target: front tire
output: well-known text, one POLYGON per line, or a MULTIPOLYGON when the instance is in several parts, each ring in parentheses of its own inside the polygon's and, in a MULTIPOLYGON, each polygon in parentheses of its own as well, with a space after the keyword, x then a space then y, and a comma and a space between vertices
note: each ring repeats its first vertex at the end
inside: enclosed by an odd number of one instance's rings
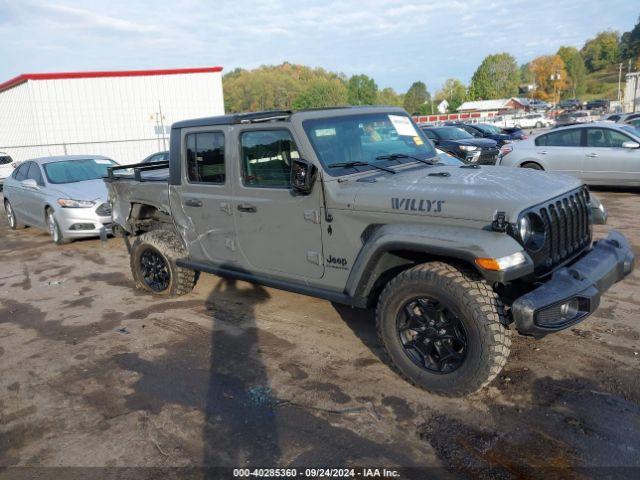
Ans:
POLYGON ((4 204, 5 212, 9 225, 12 230, 24 229, 26 225, 19 221, 9 201, 10 200, 5 200, 4 204))
POLYGON ((376 310, 377 331, 391 365, 409 382, 428 391, 446 396, 460 396, 475 392, 489 383, 499 374, 506 362, 510 349, 510 331, 505 320, 504 306, 491 287, 475 271, 460 269, 442 262, 433 262, 418 265, 399 274, 386 286, 381 295, 376 310))
POLYGON ((542 166, 537 163, 533 162, 527 162, 523 164, 522 163, 521 168, 527 168, 541 171, 544 170, 542 166))
POLYGON ((47 225, 49 233, 53 242, 57 245, 62 245, 66 244, 70 242, 70 240, 64 238, 58 223, 55 217, 54 210, 48 209, 46 213, 47 225))
POLYGON ((158 295, 175 297, 184 295, 192 291, 197 282, 198 272, 177 265, 175 261, 188 255, 175 233, 167 230, 153 230, 138 236, 133 243, 131 249, 130 263, 133 277, 137 288, 158 295))

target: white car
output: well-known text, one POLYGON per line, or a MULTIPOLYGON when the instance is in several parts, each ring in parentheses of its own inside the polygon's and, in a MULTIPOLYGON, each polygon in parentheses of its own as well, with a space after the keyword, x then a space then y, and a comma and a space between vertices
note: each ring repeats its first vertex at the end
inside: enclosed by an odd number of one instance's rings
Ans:
POLYGON ((0 152, 0 190, 1 192, 4 182, 4 180, 10 176, 13 172, 16 164, 8 154, 0 152))
POLYGON ((547 117, 543 114, 539 113, 531 113, 529 114, 514 116, 496 116, 492 121, 493 124, 501 128, 521 128, 525 129, 532 128, 539 128, 550 127, 556 124, 553 119, 547 117))

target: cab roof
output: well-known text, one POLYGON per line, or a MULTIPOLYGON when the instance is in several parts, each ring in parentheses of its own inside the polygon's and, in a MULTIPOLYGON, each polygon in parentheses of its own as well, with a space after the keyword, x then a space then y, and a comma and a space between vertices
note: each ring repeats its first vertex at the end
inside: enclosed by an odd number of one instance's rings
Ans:
POLYGON ((171 125, 173 129, 218 125, 225 125, 255 123, 275 121, 288 121, 293 117, 316 118, 329 117, 339 115, 346 115, 366 113, 387 112, 399 112, 406 113, 403 109, 396 107, 374 106, 338 106, 325 108, 300 110, 270 110, 247 113, 241 113, 179 121, 171 125))

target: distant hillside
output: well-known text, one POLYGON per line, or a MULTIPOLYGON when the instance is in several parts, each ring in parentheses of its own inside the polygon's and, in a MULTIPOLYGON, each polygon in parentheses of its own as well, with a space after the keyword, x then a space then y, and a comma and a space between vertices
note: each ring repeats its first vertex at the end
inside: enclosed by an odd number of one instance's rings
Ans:
MULTIPOLYGON (((580 99, 586 101, 594 99, 600 99, 617 100, 619 70, 618 63, 587 74, 586 79, 586 92, 580 99)), ((624 77, 627 71, 623 64, 621 89, 624 90, 624 77)))

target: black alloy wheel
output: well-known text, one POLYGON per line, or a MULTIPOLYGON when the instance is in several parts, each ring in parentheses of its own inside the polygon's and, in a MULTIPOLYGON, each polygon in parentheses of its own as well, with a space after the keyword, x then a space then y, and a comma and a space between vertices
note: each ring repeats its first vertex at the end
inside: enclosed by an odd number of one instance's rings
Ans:
POLYGON ((156 292, 163 292, 169 287, 171 278, 170 270, 168 265, 163 256, 155 250, 151 249, 147 249, 141 254, 139 263, 140 271, 144 282, 149 288, 156 292))
POLYGON ((397 329, 405 354, 418 366, 436 374, 447 374, 456 370, 464 363, 467 353, 467 334, 463 325, 457 315, 439 301, 435 299, 422 297, 413 299, 406 303, 400 311, 397 318, 397 329))

